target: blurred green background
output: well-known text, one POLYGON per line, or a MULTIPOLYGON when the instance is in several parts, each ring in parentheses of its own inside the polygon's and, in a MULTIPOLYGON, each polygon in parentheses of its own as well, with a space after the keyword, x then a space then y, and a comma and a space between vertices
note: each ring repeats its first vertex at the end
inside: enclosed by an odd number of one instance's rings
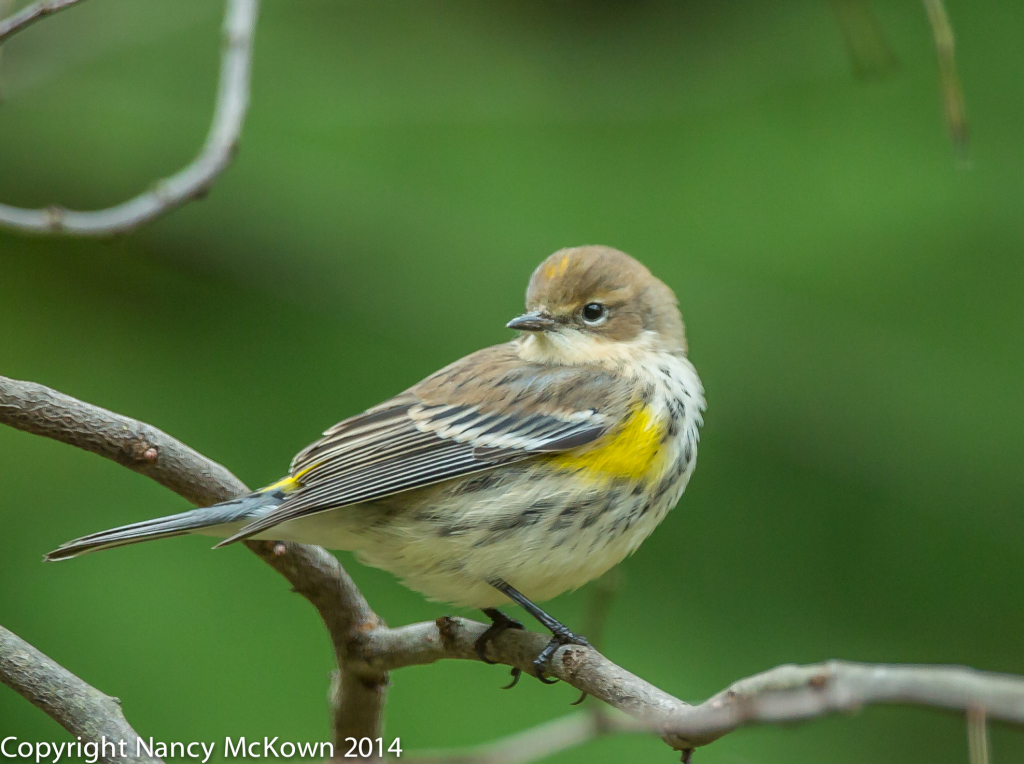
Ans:
MULTIPOLYGON (((825 0, 784 2, 364 2, 265 0, 257 34, 252 107, 238 158, 208 196, 132 236, 105 242, 0 237, 0 374, 33 380, 164 428, 258 486, 281 476, 292 454, 327 428, 479 346, 506 341, 532 267, 555 248, 601 242, 632 252, 677 291, 709 404, 697 472, 679 507, 627 563, 603 642, 609 657, 679 697, 697 702, 739 678, 781 663, 827 659, 955 663, 1024 674, 1024 394, 1024 55, 1024 4, 1007 0, 950 1, 971 128, 970 169, 957 160, 942 120, 933 39, 920 2, 875 3, 875 11, 900 66, 882 81, 856 80, 832 8, 825 0)), ((103 691, 120 697, 135 729, 163 740, 223 740, 224 735, 327 739, 326 690, 332 652, 314 611, 244 548, 210 552, 208 538, 166 540, 45 567, 40 555, 73 536, 186 508, 186 502, 156 484, 91 454, 0 428, 0 505, 6 549, 0 557, 0 622, 103 691)), ((0 201, 88 208, 119 202, 190 160, 204 139, 215 91, 222 5, 211 0, 93 0, 21 33, 4 48, 0 74, 0 201)), ((483 742, 568 712, 573 689, 527 681, 506 694, 503 668, 451 662, 393 673, 386 729, 409 749, 483 742)), ((743 730, 696 754, 702 764, 772 762, 966 762, 964 720, 932 710, 875 708, 794 728, 743 730)), ((453 612, 340 555, 373 605, 391 625, 453 612)), ((564 762, 675 761, 661 742, 632 737, 597 741, 555 758, 564 762)), ((65 732, 12 692, 0 686, 0 733, 31 740, 65 740, 65 732)), ((994 762, 1024 759, 1024 734, 993 729, 994 762)), ((550 602, 550 611, 572 626, 586 619, 585 589, 550 602)))

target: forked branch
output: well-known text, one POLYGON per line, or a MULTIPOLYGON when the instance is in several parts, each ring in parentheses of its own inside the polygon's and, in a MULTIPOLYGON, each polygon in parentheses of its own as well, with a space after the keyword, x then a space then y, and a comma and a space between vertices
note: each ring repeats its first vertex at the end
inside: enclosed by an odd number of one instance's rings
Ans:
MULTIPOLYGON (((603 725, 584 720, 552 722, 548 732, 556 737, 541 745, 542 733, 537 730, 509 740, 529 741, 537 757, 606 732, 645 731, 657 734, 684 753, 747 724, 794 722, 857 709, 868 704, 912 704, 933 706, 1024 726, 1024 678, 950 666, 869 665, 835 661, 809 666, 782 666, 738 682, 700 705, 689 705, 618 666, 593 649, 568 644, 557 651, 548 667, 551 675, 627 714, 633 721, 616 720, 603 725)), ((319 547, 277 542, 246 542, 250 549, 281 574, 317 608, 330 634, 341 671, 334 690, 334 739, 380 736, 388 672, 405 666, 428 664, 443 659, 479 660, 472 645, 487 627, 471 620, 450 617, 390 629, 377 617, 335 557, 319 547)), ((114 460, 159 482, 201 506, 230 498, 248 490, 230 472, 161 431, 139 421, 87 404, 41 385, 0 377, 0 423, 55 439, 114 460)), ((548 636, 509 629, 490 642, 489 658, 527 672, 548 636)), ((60 694, 43 704, 17 675, 17 661, 10 658, 28 647, 19 641, 0 641, 0 678, 63 723, 75 709, 64 707, 60 694)), ((100 702, 89 706, 97 725, 74 728, 85 739, 103 724, 125 725, 119 709, 100 702)), ((499 744, 455 759, 464 761, 527 761, 522 751, 512 756, 499 744)), ((44 656, 37 670, 60 678, 71 675, 44 656)))

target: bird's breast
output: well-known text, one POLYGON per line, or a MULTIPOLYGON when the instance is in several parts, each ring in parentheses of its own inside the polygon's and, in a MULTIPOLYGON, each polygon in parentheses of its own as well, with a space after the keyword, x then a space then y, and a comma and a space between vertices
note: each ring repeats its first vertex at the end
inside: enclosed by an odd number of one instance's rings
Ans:
POLYGON ((704 405, 703 389, 692 365, 686 360, 672 355, 651 353, 635 359, 634 367, 637 371, 637 389, 642 391, 628 415, 595 443, 564 453, 548 457, 553 467, 584 474, 591 477, 638 482, 660 481, 667 474, 692 469, 704 405))

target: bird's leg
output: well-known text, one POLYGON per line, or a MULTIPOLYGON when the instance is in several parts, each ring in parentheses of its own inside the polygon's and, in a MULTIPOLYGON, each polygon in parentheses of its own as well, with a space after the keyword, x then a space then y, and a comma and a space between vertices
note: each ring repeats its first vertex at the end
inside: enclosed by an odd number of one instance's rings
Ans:
POLYGON ((521 622, 508 616, 496 608, 483 608, 482 612, 493 622, 474 643, 474 649, 478 657, 484 662, 492 665, 497 663, 487 658, 486 651, 487 646, 495 636, 508 629, 515 629, 524 630, 525 628, 521 622))
POLYGON ((574 644, 584 646, 590 646, 584 637, 575 634, 565 626, 540 608, 517 590, 501 579, 490 582, 496 588, 522 607, 539 622, 552 632, 553 637, 533 662, 536 677, 544 683, 550 684, 556 681, 547 679, 544 674, 546 665, 556 650, 561 646, 567 644, 574 644))
MULTIPOLYGON (((524 630, 525 628, 521 622, 508 616, 496 608, 483 608, 482 612, 493 622, 474 643, 474 649, 478 657, 487 664, 497 663, 487 658, 486 649, 491 640, 500 633, 508 629, 515 629, 524 630)), ((501 689, 510 689, 516 685, 520 678, 521 670, 516 667, 511 667, 512 682, 501 689)))

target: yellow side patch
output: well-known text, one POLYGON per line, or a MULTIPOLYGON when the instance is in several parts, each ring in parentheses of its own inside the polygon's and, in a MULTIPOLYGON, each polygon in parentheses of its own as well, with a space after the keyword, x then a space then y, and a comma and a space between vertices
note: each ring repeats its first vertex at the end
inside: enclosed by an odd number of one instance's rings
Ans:
POLYGON ((306 468, 295 475, 284 478, 272 484, 260 489, 257 493, 265 493, 280 490, 286 493, 293 491, 302 486, 300 479, 307 473, 321 463, 318 463, 306 468))
POLYGON ((260 489, 258 493, 266 493, 280 490, 287 493, 298 488, 301 484, 293 477, 287 477, 265 487, 260 489))
POLYGON ((665 427, 653 418, 647 408, 640 408, 633 413, 615 430, 603 436, 597 445, 585 450, 570 452, 551 457, 555 467, 570 470, 584 470, 615 478, 639 480, 655 472, 659 459, 660 445, 665 427))

